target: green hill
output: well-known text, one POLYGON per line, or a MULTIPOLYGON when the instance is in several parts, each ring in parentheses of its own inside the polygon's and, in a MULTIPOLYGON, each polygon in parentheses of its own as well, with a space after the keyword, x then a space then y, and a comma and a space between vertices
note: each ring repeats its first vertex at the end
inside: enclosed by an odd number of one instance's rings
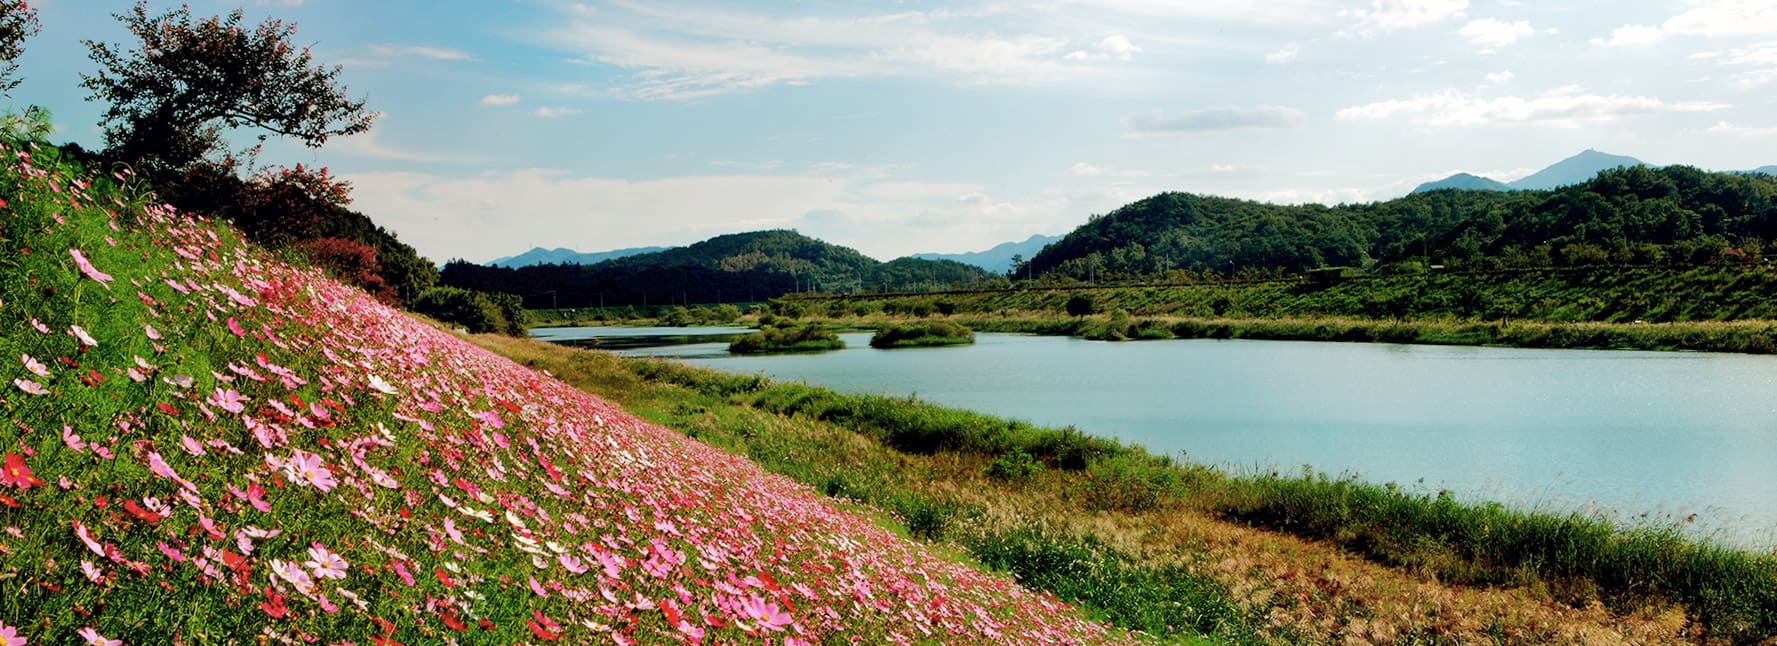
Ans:
POLYGON ((447 285, 523 295, 530 307, 628 306, 759 301, 797 291, 911 290, 974 285, 993 278, 984 270, 955 262, 902 258, 884 264, 849 248, 830 244, 787 230, 772 230, 718 236, 689 246, 623 257, 589 265, 545 265, 515 268, 488 267, 455 260, 445 265, 441 280, 447 285))
POLYGON ((1632 166, 1603 171, 1589 181, 1549 191, 1430 191, 1383 202, 1333 206, 1311 205, 1289 206, 1178 193, 1155 195, 1094 218, 1031 259, 1038 274, 1087 280, 1158 276, 1174 270, 1224 275, 1246 271, 1274 276, 1327 266, 1365 266, 1407 262, 1479 269, 1611 263, 1658 264, 1698 264, 1738 258, 1756 259, 1777 234, 1777 177, 1705 172, 1688 166, 1632 166))
POLYGON ((0 487, 0 634, 31 643, 679 643, 910 643, 931 640, 1078 643, 1128 641, 1053 599, 949 559, 758 466, 634 417, 609 403, 401 314, 362 292, 245 243, 239 231, 155 203, 150 188, 119 174, 88 174, 45 146, 0 142, 0 210, 0 356, 7 357, 0 487))

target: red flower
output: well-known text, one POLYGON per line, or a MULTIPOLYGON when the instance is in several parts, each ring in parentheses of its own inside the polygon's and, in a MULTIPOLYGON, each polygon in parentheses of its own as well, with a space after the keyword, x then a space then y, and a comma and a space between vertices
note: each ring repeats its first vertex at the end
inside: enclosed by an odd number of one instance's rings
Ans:
POLYGON ((170 416, 178 416, 178 411, 176 408, 169 404, 163 402, 155 404, 161 411, 170 416))
POLYGON ((442 620, 447 627, 459 632, 468 632, 468 627, 456 615, 455 611, 445 610, 439 613, 442 620))
POLYGON ((146 523, 153 524, 162 520, 163 516, 142 507, 133 500, 129 500, 124 503, 124 507, 126 511, 136 518, 146 523))
POLYGON ((267 589, 268 601, 260 603, 260 608, 271 617, 280 619, 285 617, 288 612, 284 602, 284 596, 267 589))
POLYGON ((540 610, 534 610, 534 618, 527 621, 528 628, 539 638, 548 641, 559 641, 562 637, 559 624, 553 620, 543 615, 540 610))
POLYGON ((454 588, 455 584, 441 567, 435 567, 435 574, 439 582, 448 588, 454 588))
POLYGON ((28 490, 31 486, 44 484, 41 480, 35 477, 23 461, 23 456, 9 452, 6 457, 3 474, 0 478, 0 484, 10 485, 28 490))

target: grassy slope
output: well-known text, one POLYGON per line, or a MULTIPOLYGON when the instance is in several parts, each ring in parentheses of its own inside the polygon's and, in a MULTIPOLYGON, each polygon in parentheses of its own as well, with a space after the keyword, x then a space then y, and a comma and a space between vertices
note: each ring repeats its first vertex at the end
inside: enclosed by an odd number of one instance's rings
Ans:
POLYGON ((0 356, 7 362, 0 447, 9 463, 0 490, 0 627, 39 643, 71 643, 81 630, 130 643, 356 642, 361 643, 667 642, 700 636, 707 642, 821 643, 856 636, 868 642, 974 641, 1012 643, 1123 641, 1128 635, 1085 622, 1060 602, 946 559, 747 461, 707 447, 395 312, 361 293, 248 248, 230 230, 157 207, 123 176, 91 177, 30 147, 0 151, 9 163, 0 173, 0 356))
POLYGON ((1755 640, 1776 631, 1777 559, 1691 544, 1666 529, 1623 532, 1586 517, 1518 513, 1493 506, 1472 507, 1319 476, 1235 479, 1189 465, 1171 467, 1147 457, 1021 424, 900 400, 845 395, 652 361, 628 360, 521 340, 478 336, 478 343, 616 400, 635 411, 834 494, 896 511, 929 540, 955 541, 991 566, 1016 572, 1113 622, 1178 637, 1206 633, 1231 642, 1658 643, 1716 638, 1755 640), (1005 468, 1023 454, 1033 469, 1005 468))

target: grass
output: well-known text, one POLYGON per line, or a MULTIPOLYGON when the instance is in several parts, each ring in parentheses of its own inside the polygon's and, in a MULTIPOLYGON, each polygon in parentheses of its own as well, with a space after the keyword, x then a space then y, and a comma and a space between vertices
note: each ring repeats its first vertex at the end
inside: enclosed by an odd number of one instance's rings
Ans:
POLYGON ((965 327, 949 321, 921 321, 912 323, 888 324, 880 327, 870 341, 872 347, 881 349, 919 347, 936 347, 973 344, 974 340, 974 332, 965 327))
POLYGON ((824 491, 897 512, 924 539, 957 541, 984 563, 1009 570, 1125 627, 1152 630, 1158 620, 1188 637, 1210 625, 1227 626, 1222 638, 1331 641, 1342 635, 1396 641, 1582 642, 1605 625, 1623 640, 1666 641, 1705 639, 1751 642, 1777 634, 1777 557, 1687 540, 1675 527, 1619 527, 1589 516, 1528 512, 1315 475, 1237 477, 1061 429, 1048 429, 906 399, 840 393, 657 361, 629 360, 565 349, 500 346, 500 350, 548 366, 585 365, 586 385, 693 436, 733 450, 824 491), (1104 575, 1087 582, 1076 576, 1040 577, 1051 558, 1090 563, 1078 550, 1087 550, 1119 565, 1077 566, 1104 575), (1214 591, 1191 607, 1240 609, 1164 620, 1173 588, 1214 591), (1284 537, 1299 537, 1376 564, 1362 567, 1284 537), (1129 604, 1080 592, 1072 585, 1124 590, 1129 604))

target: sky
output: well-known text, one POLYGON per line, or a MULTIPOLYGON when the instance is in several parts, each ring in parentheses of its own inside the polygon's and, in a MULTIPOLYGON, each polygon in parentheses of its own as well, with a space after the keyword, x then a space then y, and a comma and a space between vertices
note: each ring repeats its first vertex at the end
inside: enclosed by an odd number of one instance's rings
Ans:
MULTIPOLYGON (((1728 171, 1777 164, 1777 3, 1770 0, 1638 0, 1582 2, 1495 0, 1139 0, 925 1, 353 0, 187 0, 197 16, 244 9, 250 22, 285 18, 321 65, 338 65, 348 93, 382 114, 369 132, 311 148, 273 139, 259 163, 323 165, 353 184, 354 206, 432 259, 483 262, 538 246, 593 251, 652 245, 683 245, 726 233, 785 227, 886 260, 917 252, 966 252, 1038 234, 1058 235, 1121 205, 1167 190, 1286 203, 1351 203, 1397 198, 1421 182, 1464 171, 1509 181, 1589 148, 1665 163, 1728 171)), ((87 101, 78 76, 97 72, 82 39, 133 45, 111 12, 129 8, 122 0, 35 0, 43 27, 19 62, 24 82, 4 102, 50 108, 61 138, 98 148, 103 105, 87 101)), ((179 3, 150 0, 155 13, 179 3)))

